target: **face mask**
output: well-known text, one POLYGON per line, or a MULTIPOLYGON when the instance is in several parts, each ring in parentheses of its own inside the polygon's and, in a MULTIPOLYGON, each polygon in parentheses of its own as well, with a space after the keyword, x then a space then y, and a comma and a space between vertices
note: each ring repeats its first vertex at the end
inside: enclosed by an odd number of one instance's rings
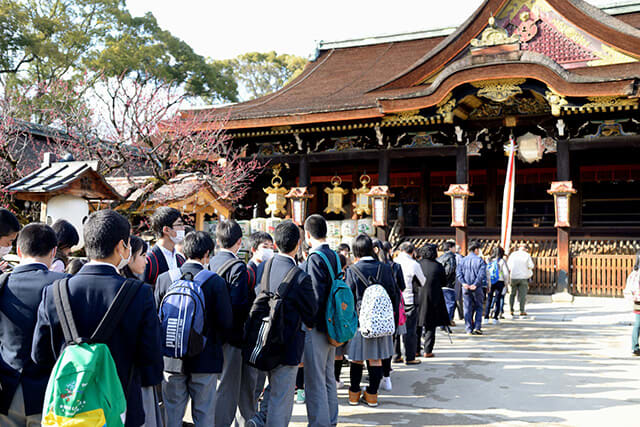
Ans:
POLYGON ((9 246, 5 247, 0 247, 0 258, 1 258, 7 255, 11 252, 12 248, 12 246, 9 246))
POLYGON ((274 253, 274 250, 269 248, 259 248, 256 254, 258 259, 262 260, 264 262, 268 261, 269 259, 273 257, 274 253))
POLYGON ((184 239, 185 235, 185 231, 183 230, 176 230, 176 236, 174 237, 170 237, 173 242, 173 243, 178 244, 182 243, 184 239))
POLYGON ((117 269, 120 270, 127 266, 130 261, 131 257, 131 250, 129 250, 129 255, 126 259, 121 256, 121 260, 119 264, 118 265, 117 269))

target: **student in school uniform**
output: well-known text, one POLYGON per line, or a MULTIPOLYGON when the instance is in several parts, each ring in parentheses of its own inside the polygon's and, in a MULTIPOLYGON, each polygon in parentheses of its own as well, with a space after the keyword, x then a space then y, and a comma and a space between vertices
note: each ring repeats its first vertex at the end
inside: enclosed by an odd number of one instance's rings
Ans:
MULTIPOLYGON (((353 339, 348 342, 347 352, 350 362, 350 372, 349 405, 358 405, 361 399, 370 407, 378 407, 378 388, 383 375, 382 360, 391 357, 394 351, 393 339, 392 335, 374 338, 364 338, 358 329, 353 339), (360 385, 365 360, 370 378, 368 387, 363 391, 360 385)), ((365 283, 363 278, 368 281, 372 278, 386 290, 393 306, 396 306, 397 293, 396 284, 391 267, 387 264, 380 262, 375 255, 371 238, 363 233, 356 237, 352 249, 357 262, 347 269, 345 281, 352 289, 356 303, 356 307, 360 306, 365 291, 369 283, 365 283)))
POLYGON ((334 366, 335 360, 335 348, 329 342, 327 337, 326 308, 332 283, 331 275, 328 267, 324 260, 316 252, 322 252, 329 261, 334 274, 338 273, 336 252, 332 251, 326 241, 327 231, 327 222, 320 214, 314 214, 307 218, 304 225, 305 240, 311 247, 308 258, 302 266, 303 270, 311 276, 312 284, 318 307, 314 329, 306 333, 304 354, 303 358, 304 369, 305 402, 310 427, 324 427, 336 425, 338 418, 338 405, 334 366))
POLYGON ((9 267, 9 264, 2 258, 12 252, 13 245, 15 240, 21 227, 17 217, 10 211, 0 207, 0 272, 6 271, 9 267))
POLYGON ((56 235, 57 243, 57 247, 56 256, 52 264, 50 269, 55 272, 64 272, 69 262, 69 257, 72 247, 79 243, 79 236, 77 230, 72 224, 65 220, 59 219, 51 226, 56 235))
MULTIPOLYGON (((73 318, 80 337, 90 337, 104 316, 126 279, 119 274, 119 270, 127 264, 131 256, 130 241, 130 225, 126 218, 113 210, 101 210, 90 215, 84 225, 85 250, 90 260, 68 283, 69 298, 73 318)), ((127 401, 126 426, 141 426, 146 421, 142 404, 139 370, 147 366, 155 377, 162 375, 162 348, 160 334, 160 326, 155 306, 152 288, 146 284, 142 284, 126 309, 114 332, 106 342, 115 364, 127 401)), ((44 366, 52 366, 65 347, 65 340, 54 302, 53 287, 49 286, 44 289, 38 312, 38 318, 33 339, 32 357, 35 362, 44 366)))
MULTIPOLYGON (((226 337, 232 326, 232 311, 230 298, 224 281, 218 274, 214 274, 201 285, 208 324, 206 331, 207 340, 203 351, 197 355, 179 360, 166 358, 164 366, 163 395, 167 418, 167 427, 181 427, 187 403, 190 397, 192 418, 196 426, 214 426, 215 418, 216 387, 218 376, 222 371, 223 357, 221 337, 226 337)), ((180 269, 180 275, 190 274, 195 278, 208 264, 214 248, 214 243, 209 234, 201 231, 193 231, 185 237, 183 250, 187 260, 180 269)), ((157 306, 160 307, 162 300, 173 283, 170 271, 159 276, 154 293, 157 306)))
POLYGON ((255 414, 256 408, 255 394, 257 372, 248 365, 243 363, 242 354, 244 327, 251 305, 250 292, 248 282, 247 268, 244 262, 237 257, 242 241, 242 229, 235 220, 226 220, 219 223, 216 232, 217 243, 220 248, 209 264, 209 269, 222 277, 225 281, 231 301, 233 314, 233 325, 228 339, 223 345, 224 362, 218 387, 215 411, 215 427, 229 427, 234 421, 241 426, 255 414))
POLYGON ((17 239, 17 251, 21 262, 12 272, 0 275, 0 363, 0 425, 5 426, 28 425, 39 424, 41 419, 42 404, 52 364, 36 364, 31 359, 32 340, 43 289, 54 281, 65 277, 65 274, 48 271, 56 253, 56 234, 47 224, 35 223, 26 226, 20 233, 17 239))
POLYGON ((176 245, 183 242, 185 235, 185 227, 180 213, 177 209, 168 207, 159 207, 150 218, 151 226, 154 233, 158 240, 147 255, 147 262, 144 273, 144 281, 154 286, 159 276, 164 273, 172 269, 176 269, 181 267, 185 260, 183 256, 176 250, 176 245))
POLYGON ((315 322, 317 307, 310 276, 297 267, 294 259, 300 242, 300 232, 297 226, 291 221, 284 221, 275 228, 275 243, 279 251, 272 260, 261 264, 258 271, 258 283, 261 283, 265 274, 270 274, 265 280, 271 292, 276 292, 292 268, 297 271, 287 291, 283 296, 284 311, 284 340, 286 344, 280 362, 277 367, 267 373, 269 385, 265 391, 260 410, 246 425, 260 427, 264 426, 275 427, 288 425, 291 417, 293 406, 296 375, 304 347, 304 334, 302 324, 309 328, 313 327, 315 322))

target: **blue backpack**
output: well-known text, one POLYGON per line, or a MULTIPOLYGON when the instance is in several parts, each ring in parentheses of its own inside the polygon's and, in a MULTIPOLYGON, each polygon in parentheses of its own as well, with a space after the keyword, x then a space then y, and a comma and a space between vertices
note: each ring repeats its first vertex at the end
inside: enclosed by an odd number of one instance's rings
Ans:
POLYGON ((337 263, 338 275, 335 274, 331 265, 327 257, 321 251, 312 252, 317 254, 323 259, 327 266, 331 276, 332 282, 326 309, 326 321, 328 333, 328 339, 330 344, 337 347, 345 343, 354 337, 358 327, 358 321, 353 294, 351 289, 343 280, 343 274, 339 257, 335 252, 337 263))
POLYGON ((499 267, 498 260, 496 259, 489 264, 487 268, 488 268, 490 283, 491 285, 496 284, 499 280, 499 267))
POLYGON ((208 270, 202 270, 195 277, 190 273, 182 274, 181 270, 177 269, 169 272, 171 278, 173 282, 167 291, 160 304, 159 315, 162 327, 164 356, 177 359, 194 356, 202 352, 206 343, 205 329, 206 321, 206 314, 205 299, 201 287, 205 282, 215 274, 208 270))

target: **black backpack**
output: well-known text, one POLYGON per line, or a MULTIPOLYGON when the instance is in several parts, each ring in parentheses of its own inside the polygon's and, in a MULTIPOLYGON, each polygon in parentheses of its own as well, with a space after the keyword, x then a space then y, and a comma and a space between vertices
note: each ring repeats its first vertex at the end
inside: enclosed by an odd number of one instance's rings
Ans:
POLYGON ((260 284, 261 291, 253 303, 248 319, 245 325, 243 357, 245 362, 261 371, 270 371, 279 365, 283 355, 285 343, 284 336, 284 306, 283 301, 294 279, 301 270, 296 265, 290 269, 275 293, 269 290, 269 280, 273 259, 272 257, 265 266, 260 284))

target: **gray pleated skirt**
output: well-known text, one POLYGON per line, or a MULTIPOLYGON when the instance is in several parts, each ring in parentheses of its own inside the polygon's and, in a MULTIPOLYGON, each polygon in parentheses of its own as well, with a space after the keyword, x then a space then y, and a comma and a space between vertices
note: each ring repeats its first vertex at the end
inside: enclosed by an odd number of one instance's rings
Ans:
POLYGON ((393 344, 393 339, 391 335, 377 338, 363 338, 359 329, 353 339, 347 344, 346 352, 349 360, 358 361, 381 359, 385 359, 391 357, 394 351, 393 344))
POLYGON ((335 353, 336 356, 344 356, 347 354, 347 350, 348 342, 336 348, 336 352, 335 353))

